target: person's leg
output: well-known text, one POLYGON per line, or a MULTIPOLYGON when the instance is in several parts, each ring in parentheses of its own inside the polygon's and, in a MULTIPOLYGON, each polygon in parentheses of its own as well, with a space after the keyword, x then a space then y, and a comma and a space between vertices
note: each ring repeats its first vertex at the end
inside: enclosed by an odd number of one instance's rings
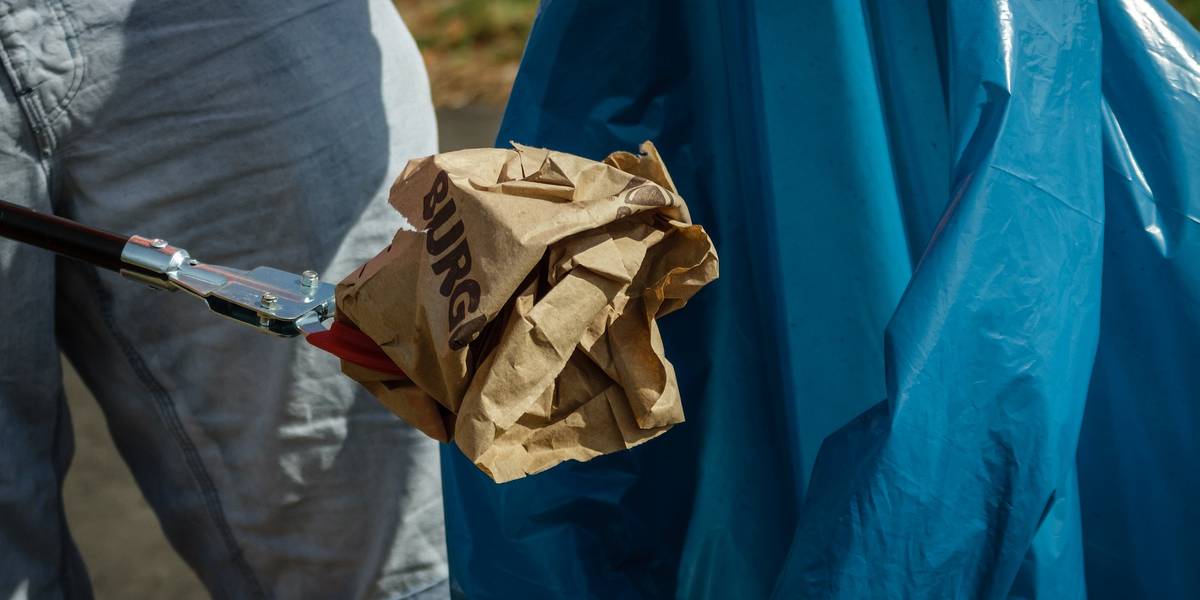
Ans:
MULTIPOLYGON (((245 268, 264 264, 293 271, 314 268, 330 281, 341 277, 387 244, 399 221, 386 202, 386 190, 407 159, 435 152, 436 134, 425 74, 413 42, 386 0, 316 1, 127 0, 118 8, 114 1, 70 0, 64 6, 83 26, 78 42, 89 63, 86 77, 58 130, 66 213, 96 227, 165 238, 204 261, 245 268)), ((73 263, 60 270, 59 313, 64 348, 103 406, 114 438, 172 542, 216 597, 401 598, 445 583, 446 567, 436 445, 391 415, 339 372, 337 361, 297 340, 271 338, 211 314, 195 298, 155 291, 73 263)))
MULTIPOLYGON (((88 580, 66 527, 60 488, 72 453, 71 425, 62 392, 59 356, 54 336, 54 305, 55 257, 48 252, 0 238, 0 455, 0 598, 91 597, 88 580)), ((34 121, 16 92, 27 89, 27 72, 16 72, 14 55, 27 61, 19 67, 30 67, 39 57, 22 54, 23 42, 20 29, 12 14, 0 13, 0 94, 0 199, 49 213, 50 209, 49 163, 43 161, 31 128, 34 121)))

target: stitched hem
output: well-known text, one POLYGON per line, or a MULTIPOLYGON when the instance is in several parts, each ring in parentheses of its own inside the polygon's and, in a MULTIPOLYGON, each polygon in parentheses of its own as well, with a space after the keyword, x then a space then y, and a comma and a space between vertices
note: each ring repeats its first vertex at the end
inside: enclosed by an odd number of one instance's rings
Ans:
MULTIPOLYGON (((63 32, 63 36, 72 60, 72 70, 71 81, 66 92, 57 102, 52 110, 45 117, 46 121, 44 126, 49 129, 59 117, 63 115, 81 88, 86 67, 86 57, 80 48, 78 32, 70 15, 64 3, 60 0, 51 0, 46 3, 50 6, 53 15, 63 32)), ((58 137, 51 133, 52 138, 58 137)))
POLYGON ((39 110, 39 106, 29 98, 34 90, 25 86, 12 61, 6 39, 0 38, 0 65, 2 65, 11 86, 15 99, 20 106, 26 124, 40 153, 44 153, 46 148, 46 139, 42 130, 39 125, 42 114, 39 110))
POLYGON ((25 115, 26 121, 33 133, 39 147, 39 152, 44 158, 52 156, 58 144, 58 137, 53 129, 53 124, 64 114, 82 86, 87 62, 79 46, 78 33, 66 8, 59 0, 50 0, 47 4, 51 16, 62 33, 62 39, 67 46, 71 62, 71 78, 66 91, 49 112, 34 87, 28 86, 15 68, 10 56, 8 47, 0 41, 0 60, 13 88, 13 92, 25 115))
POLYGON ((113 313, 112 297, 101 286, 95 268, 89 267, 85 269, 89 281, 89 286, 94 292, 102 319, 106 328, 113 337, 134 372, 154 398, 161 420, 183 454, 189 470, 196 484, 200 489, 209 516, 216 526, 219 535, 236 569, 253 591, 255 598, 267 598, 266 594, 233 535, 232 529, 225 516, 219 493, 203 462, 196 445, 187 434, 169 393, 150 371, 145 362, 132 343, 118 330, 113 313))

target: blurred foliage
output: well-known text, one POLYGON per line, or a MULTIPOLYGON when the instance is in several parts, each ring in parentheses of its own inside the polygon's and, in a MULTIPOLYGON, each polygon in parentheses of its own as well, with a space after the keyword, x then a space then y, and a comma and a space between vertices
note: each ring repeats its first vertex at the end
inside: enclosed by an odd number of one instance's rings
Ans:
MULTIPOLYGON (((456 107, 474 103, 501 106, 507 99, 537 7, 538 0, 393 0, 421 48, 430 75, 435 103, 440 107, 456 107)), ((1200 0, 1170 0, 1173 5, 1194 24, 1200 25, 1200 0)))
POLYGON ((1171 3, 1195 26, 1200 27, 1200 0, 1171 0, 1171 3))
POLYGON ((537 7, 538 0, 393 0, 421 48, 432 83, 434 102, 440 107, 456 107, 474 103, 502 105, 507 99, 537 7))

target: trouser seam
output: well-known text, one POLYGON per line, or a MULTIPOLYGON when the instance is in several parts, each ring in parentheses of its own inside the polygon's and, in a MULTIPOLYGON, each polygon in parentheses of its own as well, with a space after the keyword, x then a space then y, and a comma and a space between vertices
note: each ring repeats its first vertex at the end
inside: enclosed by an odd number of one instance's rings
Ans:
POLYGON ((39 151, 43 158, 51 156, 58 144, 58 137, 53 127, 54 121, 64 114, 82 86, 86 61, 79 47, 78 33, 65 6, 58 0, 51 0, 46 2, 51 16, 62 33, 62 38, 68 49, 70 55, 71 73, 67 89, 51 110, 47 111, 42 99, 36 92, 36 86, 31 87, 27 85, 13 64, 5 38, 0 40, 0 60, 13 88, 13 92, 39 147, 39 151))
MULTIPOLYGON (((67 46, 71 57, 71 80, 63 97, 56 102, 52 111, 44 115, 45 122, 44 127, 50 129, 54 121, 61 116, 72 102, 82 85, 86 63, 86 58, 79 46, 78 33, 64 3, 60 0, 49 0, 47 4, 63 32, 64 42, 67 46)), ((51 130, 50 134, 51 140, 57 141, 57 137, 51 130)))
POLYGON ((185 430, 169 393, 153 374, 130 340, 121 333, 115 323, 111 295, 101 288, 98 274, 93 267, 83 268, 89 281, 89 288, 94 291, 102 321, 137 377, 154 399, 162 422, 184 456, 186 464, 195 483, 200 489, 205 506, 236 569, 251 587, 256 598, 267 598, 264 590, 246 559, 234 536, 225 514, 218 490, 201 457, 195 444, 185 430))
POLYGON ((42 126, 44 114, 41 110, 32 88, 27 88, 13 64, 6 39, 0 38, 0 62, 7 76, 15 98, 21 109, 25 124, 32 134, 39 151, 45 151, 53 141, 46 137, 49 133, 46 128, 42 126))

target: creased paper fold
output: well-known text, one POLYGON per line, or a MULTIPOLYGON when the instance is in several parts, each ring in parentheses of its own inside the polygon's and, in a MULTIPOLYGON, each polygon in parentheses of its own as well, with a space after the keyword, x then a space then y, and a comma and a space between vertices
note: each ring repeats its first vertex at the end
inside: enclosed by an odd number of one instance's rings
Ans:
POLYGON ((515 149, 475 149, 446 153, 410 162, 391 190, 390 202, 413 227, 399 230, 390 246, 338 285, 339 314, 368 334, 411 379, 406 382, 344 362, 343 371, 367 387, 389 409, 436 440, 453 441, 470 460, 499 483, 539 472, 566 460, 584 460, 634 446, 657 436, 684 419, 675 373, 665 354, 656 319, 677 309, 719 273, 717 255, 708 234, 691 219, 652 143, 645 142, 640 156, 618 151, 600 163, 572 155, 513 144, 515 149))

